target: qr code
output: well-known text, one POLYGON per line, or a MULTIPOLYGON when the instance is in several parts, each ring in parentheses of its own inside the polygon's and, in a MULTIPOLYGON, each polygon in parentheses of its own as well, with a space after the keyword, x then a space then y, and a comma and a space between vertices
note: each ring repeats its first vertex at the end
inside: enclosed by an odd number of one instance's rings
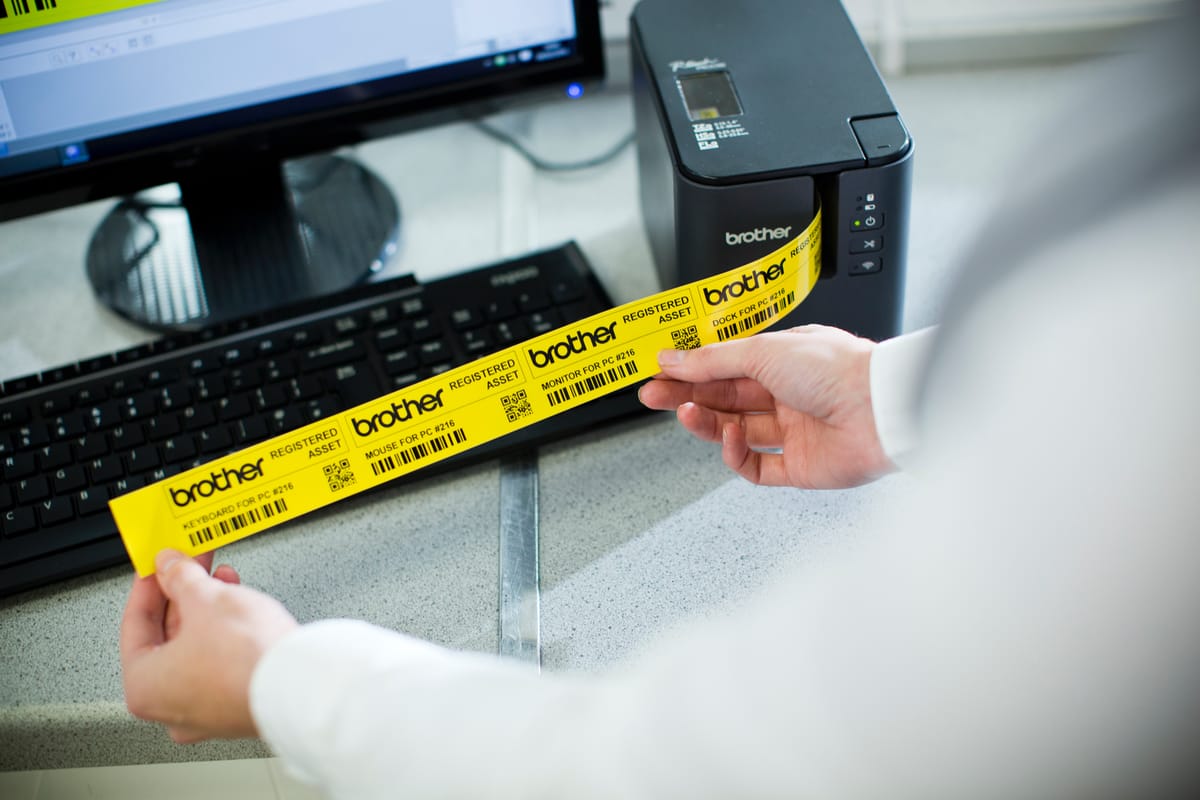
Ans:
POLYGON ((672 343, 675 350, 685 350, 696 349, 701 346, 701 341, 698 335, 697 327, 693 325, 671 331, 672 343))
POLYGON ((521 389, 511 395, 501 397, 501 402, 509 422, 514 422, 533 413, 532 408, 525 390, 521 389))
POLYGON ((335 492, 355 484, 356 480, 348 459, 343 459, 337 462, 325 465, 323 469, 330 491, 335 492))

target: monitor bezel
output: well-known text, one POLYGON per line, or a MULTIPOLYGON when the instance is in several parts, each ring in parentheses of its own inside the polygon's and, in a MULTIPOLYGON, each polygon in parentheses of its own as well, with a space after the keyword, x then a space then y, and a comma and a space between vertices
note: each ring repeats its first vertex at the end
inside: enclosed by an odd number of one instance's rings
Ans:
POLYGON ((176 182, 215 160, 226 166, 242 161, 285 160, 459 120, 476 118, 552 97, 573 82, 593 84, 604 79, 605 67, 598 0, 573 0, 577 25, 574 53, 561 59, 512 67, 418 90, 381 92, 389 82, 405 82, 417 73, 385 78, 195 118, 88 141, 89 162, 49 170, 0 177, 0 222, 132 193, 154 186, 176 182), (291 110, 338 97, 352 89, 355 95, 376 95, 323 108, 291 110))

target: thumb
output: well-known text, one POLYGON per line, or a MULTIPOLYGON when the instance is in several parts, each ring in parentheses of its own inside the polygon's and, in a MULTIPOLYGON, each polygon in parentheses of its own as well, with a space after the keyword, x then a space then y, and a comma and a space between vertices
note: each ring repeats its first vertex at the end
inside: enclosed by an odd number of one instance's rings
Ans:
POLYGON ((206 593, 212 587, 210 575, 207 570, 194 560, 176 550, 164 549, 155 556, 155 563, 158 582, 164 595, 171 601, 178 602, 189 596, 206 593))

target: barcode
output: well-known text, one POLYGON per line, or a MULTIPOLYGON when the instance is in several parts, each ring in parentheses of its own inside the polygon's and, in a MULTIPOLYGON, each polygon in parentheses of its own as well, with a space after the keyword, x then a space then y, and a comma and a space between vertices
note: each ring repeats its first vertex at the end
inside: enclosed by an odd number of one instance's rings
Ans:
POLYGON ((452 431, 372 462, 371 468, 375 476, 380 476, 388 473, 402 466, 427 457, 454 445, 464 443, 468 437, 462 429, 452 431))
POLYGON ((270 518, 287 510, 286 500, 279 499, 252 510, 238 514, 188 534, 189 539, 193 547, 199 546, 220 537, 226 536, 259 521, 270 518))
POLYGON ((603 372, 599 372, 550 392, 546 396, 551 407, 566 401, 597 390, 608 384, 626 377, 637 374, 638 370, 634 362, 625 362, 603 372))
POLYGON ((718 341, 723 341, 732 338, 753 328, 776 316, 779 312, 788 308, 794 302, 795 292, 789 292, 786 296, 767 308, 762 309, 749 316, 743 318, 734 323, 717 330, 718 341))
POLYGON ((0 19, 6 18, 9 15, 6 6, 11 6, 11 12, 14 17, 20 16, 36 11, 44 11, 57 7, 57 0, 34 0, 32 7, 29 0, 0 0, 0 19))

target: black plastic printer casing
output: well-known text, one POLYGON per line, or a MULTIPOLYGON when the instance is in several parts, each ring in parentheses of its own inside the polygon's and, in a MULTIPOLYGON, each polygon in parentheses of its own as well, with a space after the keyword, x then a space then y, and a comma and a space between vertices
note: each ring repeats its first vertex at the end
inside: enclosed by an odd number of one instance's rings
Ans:
POLYGON ((811 222, 818 200, 823 210, 822 276, 811 295, 774 328, 817 322, 837 326, 879 341, 901 331, 905 277, 913 145, 872 60, 838 0, 640 0, 631 17, 631 46, 641 210, 654 259, 664 288, 682 284, 742 265, 777 248, 811 222), (723 104, 697 114, 694 90, 690 115, 682 87, 730 84, 739 110, 723 104))

